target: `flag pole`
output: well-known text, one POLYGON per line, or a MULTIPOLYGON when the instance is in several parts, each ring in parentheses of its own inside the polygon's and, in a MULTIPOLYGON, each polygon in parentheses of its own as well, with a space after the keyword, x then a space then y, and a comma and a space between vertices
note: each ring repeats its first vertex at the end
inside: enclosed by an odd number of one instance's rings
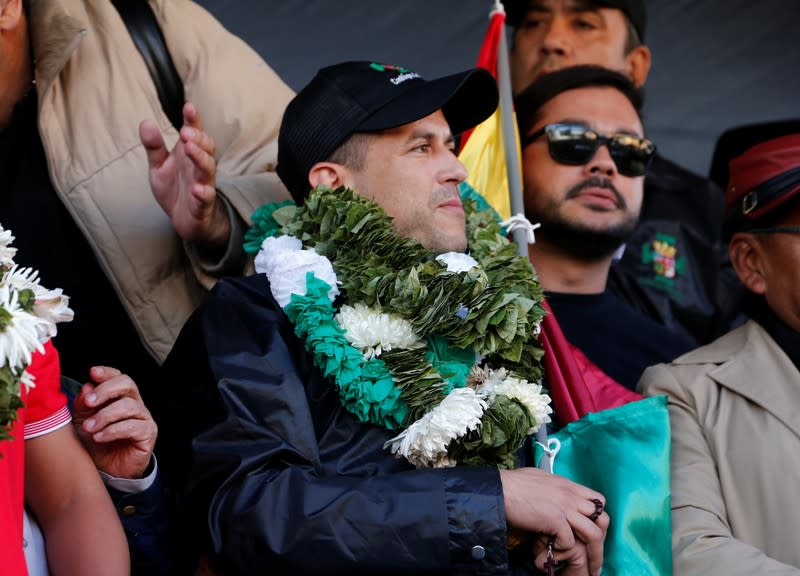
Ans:
MULTIPOLYGON (((501 127, 506 160, 510 199, 511 215, 525 214, 521 177, 522 172, 518 146, 517 131, 513 107, 513 97, 511 84, 508 45, 505 25, 501 30, 497 56, 497 77, 501 118, 501 127)), ((518 228, 512 231, 513 238, 517 245, 519 255, 530 259, 529 246, 525 230, 518 228)), ((542 425, 536 433, 536 441, 544 447, 548 448, 548 438, 546 426, 542 425)), ((538 467, 548 471, 552 471, 549 453, 546 448, 538 467)), ((494 10, 504 10, 501 0, 494 0, 494 10)))

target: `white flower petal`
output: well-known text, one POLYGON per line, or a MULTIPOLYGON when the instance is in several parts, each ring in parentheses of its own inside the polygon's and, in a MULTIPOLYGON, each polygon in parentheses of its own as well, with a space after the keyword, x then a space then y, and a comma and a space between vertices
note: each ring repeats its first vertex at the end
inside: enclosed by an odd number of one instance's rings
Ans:
POLYGON ((28 392, 33 388, 35 388, 35 376, 31 374, 26 370, 22 374, 20 380, 21 385, 25 386, 25 387, 28 392))
POLYGON ((6 268, 10 268, 14 266, 14 259, 17 249, 9 245, 15 240, 10 230, 5 230, 0 225, 0 266, 6 268))
POLYGON ((62 322, 68 322, 72 320, 74 316, 74 312, 69 306, 69 297, 64 295, 62 289, 47 290, 42 287, 37 285, 37 289, 34 290, 36 295, 33 311, 36 316, 48 321, 48 326, 44 333, 40 335, 40 341, 44 337, 45 340, 56 336, 57 332, 56 324, 62 322))
POLYGON ((303 249, 300 240, 294 237, 285 235, 278 237, 269 237, 265 239, 255 261, 256 270, 261 273, 265 273, 269 279, 271 292, 282 309, 291 301, 291 294, 306 295, 306 276, 308 272, 313 272, 317 278, 321 279, 331 286, 328 295, 332 302, 339 293, 336 274, 330 261, 326 257, 321 256, 311 249, 303 249))
POLYGON ((411 463, 418 467, 442 467, 456 465, 447 456, 447 447, 452 440, 459 438, 478 427, 487 404, 471 387, 453 389, 441 403, 408 427, 397 436, 385 443, 393 454, 404 457, 411 463))
POLYGON ((474 258, 467 254, 462 252, 447 252, 437 256, 436 260, 440 262, 446 266, 448 271, 457 273, 467 271, 479 265, 477 261, 474 258))
POLYGON ((407 349, 420 347, 424 344, 415 333, 410 322, 398 315, 386 313, 368 307, 362 303, 357 303, 353 306, 343 305, 335 318, 338 323, 345 331, 345 338, 356 348, 362 351, 366 360, 379 355, 384 351, 389 351, 393 348, 402 348, 407 349))
POLYGON ((551 421, 550 415, 553 411, 550 405, 551 398, 546 394, 542 394, 542 386, 539 384, 529 383, 527 380, 508 377, 495 387, 494 391, 496 395, 500 395, 515 399, 521 402, 530 412, 535 419, 536 425, 528 430, 528 434, 533 434, 543 425, 551 421))
POLYGON ((18 293, 7 286, 1 286, 0 291, 0 306, 11 316, 4 329, 0 334, 0 366, 8 366, 15 370, 24 369, 31 361, 32 353, 37 350, 44 351, 39 335, 42 332, 47 330, 48 321, 25 311, 18 304, 18 293))

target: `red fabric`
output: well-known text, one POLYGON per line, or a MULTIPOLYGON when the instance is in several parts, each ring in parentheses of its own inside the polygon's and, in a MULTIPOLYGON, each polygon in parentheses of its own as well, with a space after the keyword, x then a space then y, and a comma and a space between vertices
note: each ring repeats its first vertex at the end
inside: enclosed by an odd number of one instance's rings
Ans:
POLYGON ((545 300, 544 304, 547 314, 542 322, 540 339, 545 353, 543 360, 547 383, 555 412, 561 425, 577 420, 589 413, 618 406, 643 397, 629 390, 612 379, 593 363, 578 349, 568 342, 550 307, 545 300))
POLYGON ((53 431, 71 419, 65 394, 61 391, 60 376, 60 364, 58 352, 49 341, 45 345, 45 355, 35 354, 27 371, 34 376, 35 387, 30 391, 30 395, 24 410, 24 438, 29 439, 53 431))
POLYGON ((11 576, 26 575, 27 571, 23 552, 22 539, 24 471, 24 441, 22 434, 21 409, 18 413, 18 418, 11 430, 12 440, 0 441, 0 504, 0 566, 3 574, 11 576))
MULTIPOLYGON (((45 346, 44 354, 34 353, 28 372, 35 376, 35 387, 28 393, 23 385, 21 396, 25 406, 18 411, 18 417, 12 429, 13 440, 0 442, 0 526, 0 572, 5 576, 26 576, 27 572, 22 543, 24 495, 24 431, 31 423, 50 421, 50 430, 63 426, 64 419, 62 415, 66 409, 66 398, 60 389, 60 379, 58 355, 56 350, 49 341, 45 346)), ((70 420, 67 410, 66 421, 70 420)))
MULTIPOLYGON (((497 77, 497 69, 498 47, 506 17, 505 12, 497 11, 492 13, 489 26, 480 49, 476 65, 477 67, 484 68, 497 77)), ((463 148, 472 133, 472 128, 462 133, 460 147, 463 148)))
MULTIPOLYGON (((732 159, 729 164, 729 180, 726 192, 726 210, 729 210, 756 187, 778 176, 800 167, 800 135, 792 134, 763 142, 749 149, 739 156, 732 159)), ((755 208, 745 215, 751 220, 762 218, 800 193, 800 184, 790 184, 774 198, 766 200, 758 199, 755 208)))

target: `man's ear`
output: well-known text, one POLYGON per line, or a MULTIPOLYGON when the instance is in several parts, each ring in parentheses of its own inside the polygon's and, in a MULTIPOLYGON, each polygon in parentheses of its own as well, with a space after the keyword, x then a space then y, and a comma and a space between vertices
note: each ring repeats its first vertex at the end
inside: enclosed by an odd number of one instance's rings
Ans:
POLYGON ((0 31, 7 31, 16 28, 20 21, 22 14, 22 0, 0 0, 0 31))
POLYGON ((731 263, 737 275, 747 289, 757 294, 764 294, 767 289, 767 284, 763 269, 762 256, 765 248, 753 234, 741 233, 735 233, 729 243, 729 255, 731 263))
POLYGON ((627 74, 635 86, 640 88, 646 82, 651 64, 652 56, 649 48, 645 45, 639 45, 632 50, 626 57, 627 65, 627 74))
POLYGON ((324 185, 330 188, 335 188, 341 186, 351 186, 349 172, 345 166, 330 162, 318 162, 311 167, 308 177, 311 188, 316 188, 317 186, 324 185))

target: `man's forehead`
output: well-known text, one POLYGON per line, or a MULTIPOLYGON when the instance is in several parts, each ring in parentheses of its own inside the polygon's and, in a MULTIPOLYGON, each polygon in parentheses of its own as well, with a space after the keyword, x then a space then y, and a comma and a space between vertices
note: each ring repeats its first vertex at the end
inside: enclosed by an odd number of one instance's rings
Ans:
POLYGON ((643 126, 635 108, 624 94, 615 88, 607 86, 588 86, 564 91, 552 98, 541 107, 538 115, 539 119, 536 123, 536 127, 555 122, 572 122, 584 124, 593 129, 606 132, 618 132, 635 134, 641 136, 644 132, 643 126))
MULTIPOLYGON (((528 5, 528 13, 533 12, 552 12, 560 9, 567 12, 579 12, 598 11, 606 7, 590 0, 531 0, 528 5)), ((612 10, 615 8, 607 8, 612 10)))
POLYGON ((419 119, 413 122, 379 132, 378 134, 397 135, 408 137, 413 137, 423 135, 453 137, 450 127, 441 109, 440 109, 427 116, 419 119))

